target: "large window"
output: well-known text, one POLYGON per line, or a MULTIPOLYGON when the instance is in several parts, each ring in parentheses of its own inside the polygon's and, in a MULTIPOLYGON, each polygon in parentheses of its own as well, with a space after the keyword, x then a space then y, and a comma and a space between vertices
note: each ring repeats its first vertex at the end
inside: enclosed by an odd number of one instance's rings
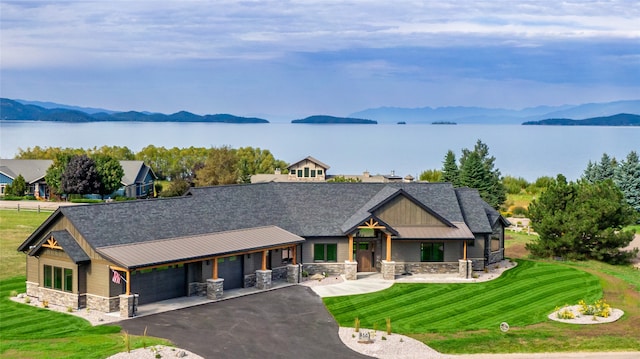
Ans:
POLYGON ((58 290, 63 290, 68 292, 72 292, 73 286, 73 270, 67 268, 55 267, 47 265, 44 265, 43 275, 44 273, 43 283, 45 288, 50 288, 58 290))
POLYGON ((429 243, 423 242, 421 245, 421 262, 440 262, 444 261, 444 242, 433 242, 429 243))
POLYGON ((337 262, 337 244, 330 244, 318 243, 314 245, 314 261, 325 262, 337 262))

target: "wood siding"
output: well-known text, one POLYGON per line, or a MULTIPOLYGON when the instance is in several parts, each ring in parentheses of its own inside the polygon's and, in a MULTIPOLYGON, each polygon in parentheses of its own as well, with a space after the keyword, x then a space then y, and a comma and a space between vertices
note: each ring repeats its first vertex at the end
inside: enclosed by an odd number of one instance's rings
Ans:
POLYGON ((29 282, 40 283, 39 267, 39 263, 38 258, 30 256, 27 255, 26 262, 26 280, 29 282))
POLYGON ((441 221, 405 197, 403 196, 398 196, 383 207, 377 210, 374 214, 383 221, 391 226, 413 225, 434 226, 446 226, 441 221))

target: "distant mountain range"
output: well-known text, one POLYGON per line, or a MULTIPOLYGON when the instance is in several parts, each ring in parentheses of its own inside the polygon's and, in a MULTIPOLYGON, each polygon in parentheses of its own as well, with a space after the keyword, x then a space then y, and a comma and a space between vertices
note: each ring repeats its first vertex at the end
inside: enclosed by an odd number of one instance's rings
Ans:
POLYGON ((602 103, 592 103, 579 105, 545 106, 534 107, 516 110, 497 108, 467 107, 443 107, 433 108, 429 107, 413 108, 384 107, 369 109, 353 113, 348 116, 352 117, 372 119, 382 123, 396 123, 402 120, 408 124, 429 124, 435 122, 454 122, 458 124, 522 124, 523 122, 562 118, 584 119, 588 118, 608 116, 624 113, 631 114, 640 114, 640 99, 602 103))
MULTIPOLYGON (((496 108, 470 107, 445 107, 433 108, 429 107, 415 108, 382 107, 360 111, 345 117, 318 115, 291 121, 293 123, 336 124, 374 124, 378 123, 389 124, 422 124, 445 123, 468 124, 511 124, 544 125, 595 125, 618 126, 638 126, 637 116, 640 112, 640 99, 602 103, 592 103, 579 105, 541 106, 515 110, 496 108)), ((83 107, 47 102, 19 100, 0 98, 0 120, 45 121, 76 122, 109 121, 175 122, 262 123, 270 123, 266 119, 251 117, 242 117, 229 114, 199 115, 184 111, 168 115, 159 113, 131 111, 121 112, 98 108, 83 107)))
POLYGON ((32 104, 25 104, 12 100, 4 98, 0 98, 0 120, 42 121, 79 122, 112 121, 166 122, 197 122, 220 123, 269 123, 266 119, 242 117, 226 114, 220 114, 200 116, 186 111, 182 111, 169 115, 157 113, 148 113, 132 111, 124 112, 119 112, 104 110, 89 113, 84 110, 90 110, 92 111, 100 109, 91 109, 47 103, 43 102, 39 104, 58 106, 54 108, 47 108, 32 104))
POLYGON ((618 114, 616 115, 590 118, 581 120, 565 119, 549 119, 537 121, 529 121, 522 124, 524 125, 549 125, 572 126, 640 126, 640 115, 630 114, 618 114))

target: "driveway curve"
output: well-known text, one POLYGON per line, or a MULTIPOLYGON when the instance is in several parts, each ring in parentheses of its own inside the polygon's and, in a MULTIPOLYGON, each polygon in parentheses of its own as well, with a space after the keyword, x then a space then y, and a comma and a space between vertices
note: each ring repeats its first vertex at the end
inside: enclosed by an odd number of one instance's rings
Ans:
POLYGON ((188 350, 205 358, 286 358, 293 357, 302 359, 333 358, 371 358, 355 352, 345 346, 340 339, 338 333, 338 325, 324 306, 321 299, 310 288, 302 286, 293 286, 261 293, 138 318, 134 318, 116 323, 130 334, 142 335, 147 327, 147 335, 169 339, 178 347, 188 350))

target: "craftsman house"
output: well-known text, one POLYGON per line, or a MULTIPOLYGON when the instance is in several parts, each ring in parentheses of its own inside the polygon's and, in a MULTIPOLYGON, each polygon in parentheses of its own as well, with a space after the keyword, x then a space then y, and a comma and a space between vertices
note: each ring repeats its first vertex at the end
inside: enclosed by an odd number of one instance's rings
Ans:
POLYGON ((340 274, 355 281, 357 272, 381 272, 385 279, 408 273, 449 273, 469 279, 473 269, 479 270, 504 258, 504 227, 509 224, 472 189, 454 187, 447 183, 271 183, 192 188, 184 197, 77 206, 59 207, 18 249, 26 254, 27 295, 75 308, 85 307, 109 312, 120 310, 122 315, 131 315, 131 304, 136 293, 140 304, 181 296, 205 295, 213 299, 220 298, 226 289, 255 286, 260 289, 269 288, 273 280, 299 281, 302 272, 340 274))
MULTIPOLYGON (((45 180, 46 171, 53 164, 53 160, 28 160, 0 159, 0 196, 4 195, 6 185, 11 184, 19 175, 23 176, 28 186, 27 191, 27 195, 32 195, 38 199, 49 199, 50 195, 49 188, 45 180)), ((119 161, 124 173, 121 181, 122 187, 111 196, 121 196, 135 198, 140 198, 149 196, 153 194, 153 186, 154 182, 157 178, 149 166, 142 161, 119 161)))

